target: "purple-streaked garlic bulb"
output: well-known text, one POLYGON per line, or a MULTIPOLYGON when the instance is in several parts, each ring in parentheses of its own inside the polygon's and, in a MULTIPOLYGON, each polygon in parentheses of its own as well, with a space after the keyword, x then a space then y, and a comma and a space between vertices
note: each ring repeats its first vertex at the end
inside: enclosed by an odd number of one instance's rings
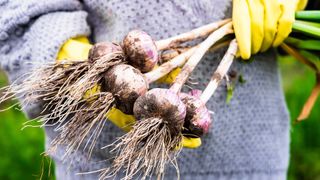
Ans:
POLYGON ((143 75, 140 71, 129 65, 125 64, 121 64, 113 67, 105 73, 104 77, 104 81, 105 85, 103 86, 105 91, 110 92, 113 94, 116 100, 116 105, 118 109, 127 114, 133 114, 133 107, 134 103, 138 97, 146 93, 148 89, 148 84, 143 75))
MULTIPOLYGON (((185 93, 180 93, 180 97, 182 101, 186 106, 187 110, 184 126, 186 129, 186 133, 191 136, 194 135, 198 137, 200 137, 208 132, 212 122, 211 119, 210 114, 205 104, 198 98, 200 97, 190 95, 185 93)), ((199 91, 195 91, 193 92, 197 95, 199 91)))
POLYGON ((150 35, 149 36, 146 32, 139 30, 131 30, 124 39, 123 42, 123 48, 126 55, 128 59, 129 64, 140 70, 143 73, 151 71, 154 67, 158 61, 159 57, 158 56, 158 51, 155 43, 153 40, 150 35))
POLYGON ((89 62, 93 62, 100 58, 101 58, 106 55, 115 52, 121 52, 122 50, 121 46, 115 43, 109 42, 102 42, 98 43, 95 43, 97 44, 93 45, 89 52, 89 62))
POLYGON ((186 114, 186 107, 177 94, 172 91, 168 89, 155 88, 150 90, 145 94, 137 99, 134 105, 134 115, 137 119, 160 118, 166 123, 167 123, 171 133, 174 136, 180 133, 183 127, 184 121, 186 114))

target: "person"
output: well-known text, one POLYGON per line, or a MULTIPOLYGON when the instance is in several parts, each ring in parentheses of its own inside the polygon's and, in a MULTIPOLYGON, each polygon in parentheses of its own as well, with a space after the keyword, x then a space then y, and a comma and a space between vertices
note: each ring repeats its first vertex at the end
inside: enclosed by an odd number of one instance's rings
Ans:
MULTIPOLYGON (((133 29, 141 29, 147 32, 156 39, 161 39, 181 33, 211 22, 226 18, 231 17, 232 0, 109 0, 80 0, 29 0, 25 1, 13 0, 0 0, 0 59, 1 67, 6 71, 11 82, 18 80, 21 76, 39 65, 55 61, 60 49, 68 39, 80 37, 88 37, 93 43, 105 41, 121 42, 126 33, 133 29)), ((225 101, 226 97, 225 81, 219 88, 207 105, 210 110, 214 111, 213 120, 213 125, 208 135, 202 138, 202 146, 196 149, 183 149, 178 160, 181 179, 286 179, 289 156, 289 117, 283 94, 274 50, 270 49, 268 51, 252 56, 252 60, 246 62, 239 60, 233 64, 232 69, 237 74, 243 76, 246 82, 242 84, 237 83, 233 97, 228 105, 225 101)), ((63 162, 64 146, 59 147, 56 153, 51 155, 55 162, 57 179, 98 179, 100 173, 84 173, 107 167, 110 162, 106 161, 113 156, 108 150, 100 148, 115 141, 115 139, 124 133, 112 123, 107 122, 100 136, 89 160, 81 149, 63 162)), ((193 80, 198 82, 197 89, 204 89, 211 76, 211 74, 224 54, 224 50, 213 53, 208 53, 192 74, 193 80)), ((37 117, 43 106, 39 103, 24 108, 29 118, 37 117)), ((51 142, 57 134, 52 127, 46 127, 46 145, 51 142)), ((166 172, 164 179, 173 179, 177 176, 172 166, 166 172)))

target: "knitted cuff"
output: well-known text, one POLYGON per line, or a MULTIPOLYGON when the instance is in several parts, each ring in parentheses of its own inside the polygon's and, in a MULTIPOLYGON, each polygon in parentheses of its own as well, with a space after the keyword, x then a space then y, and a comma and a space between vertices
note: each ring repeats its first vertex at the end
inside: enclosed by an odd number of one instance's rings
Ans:
MULTIPOLYGON (((8 74, 9 78, 11 82, 19 83, 24 78, 21 78, 24 74, 29 73, 34 69, 46 63, 54 62, 61 47, 69 38, 80 36, 89 36, 90 30, 86 21, 87 13, 83 11, 78 11, 74 12, 56 12, 41 16, 27 29, 23 36, 17 39, 11 39, 7 45, 13 48, 6 53, 5 52, 0 62, 8 74)), ((36 103, 27 107, 24 109, 29 117, 32 118, 36 117, 41 111, 41 105, 36 103)))

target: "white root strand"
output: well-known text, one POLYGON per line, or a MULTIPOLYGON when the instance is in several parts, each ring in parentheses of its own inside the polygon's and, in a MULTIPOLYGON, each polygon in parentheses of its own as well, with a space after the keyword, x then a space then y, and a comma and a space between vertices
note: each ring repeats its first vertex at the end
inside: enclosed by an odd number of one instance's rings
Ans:
POLYGON ((180 34, 176 36, 161 40, 155 42, 158 49, 159 50, 163 50, 169 48, 170 48, 170 46, 176 43, 179 44, 179 43, 189 41, 198 38, 206 36, 219 28, 227 23, 231 21, 231 19, 227 19, 211 23, 192 30, 188 32, 180 34))
POLYGON ((232 33, 233 33, 232 24, 231 22, 222 27, 211 34, 201 43, 200 44, 184 66, 182 70, 176 78, 175 82, 174 83, 171 87, 170 89, 174 92, 179 93, 183 85, 189 77, 191 73, 195 68, 209 48, 218 41, 226 35, 232 33))
POLYGON ((205 89, 200 97, 201 101, 205 103, 209 100, 216 90, 219 85, 221 81, 226 75, 233 62, 233 61, 238 49, 238 46, 236 40, 233 40, 230 44, 228 49, 226 53, 217 68, 217 69, 212 76, 212 77, 209 83, 205 89))

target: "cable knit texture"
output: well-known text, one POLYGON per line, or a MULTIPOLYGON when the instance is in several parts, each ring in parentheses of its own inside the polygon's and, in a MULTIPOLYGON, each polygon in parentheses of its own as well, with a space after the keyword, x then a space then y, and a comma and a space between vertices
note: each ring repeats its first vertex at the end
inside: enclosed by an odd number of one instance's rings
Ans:
MULTIPOLYGON (((143 29, 149 33, 156 39, 165 38, 226 17, 230 17, 231 1, 227 0, 87 0, 80 1, 74 0, 24 0, 0 0, 0 60, 1 66, 7 73, 11 81, 14 81, 40 64, 54 61, 61 45, 69 38, 79 36, 89 36, 94 42, 107 41, 113 41, 120 42, 127 32, 135 28, 143 29)), ((238 83, 235 89, 233 98, 229 104, 225 104, 226 94, 226 86, 224 82, 208 103, 208 108, 214 112, 213 118, 214 122, 209 134, 203 137, 203 145, 199 148, 194 150, 188 149, 183 150, 178 160, 180 166, 181 179, 233 179, 237 180, 246 179, 276 179, 285 179, 288 164, 289 148, 289 128, 288 113, 285 105, 274 52, 270 51, 253 57, 253 61, 248 62, 236 61, 231 69, 244 76, 246 83, 242 84, 238 83)), ((56 154, 52 155, 57 165, 56 174, 58 179, 98 179, 98 173, 86 175, 75 175, 78 173, 92 171, 108 166, 109 162, 105 160, 113 156, 107 149, 101 150, 102 147, 114 141, 122 132, 113 125, 107 122, 98 142, 91 159, 87 160, 84 152, 79 151, 63 163, 61 157, 65 147, 60 147, 56 154)), ((225 49, 207 55, 192 75, 192 80, 200 83, 193 88, 204 89, 213 71, 224 54, 225 49)), ((24 109, 30 117, 35 117, 41 109, 41 104, 36 104, 24 109)), ((57 134, 50 128, 46 128, 47 136, 47 145, 57 134)), ((166 172, 165 179, 173 179, 177 176, 171 166, 166 172)))

